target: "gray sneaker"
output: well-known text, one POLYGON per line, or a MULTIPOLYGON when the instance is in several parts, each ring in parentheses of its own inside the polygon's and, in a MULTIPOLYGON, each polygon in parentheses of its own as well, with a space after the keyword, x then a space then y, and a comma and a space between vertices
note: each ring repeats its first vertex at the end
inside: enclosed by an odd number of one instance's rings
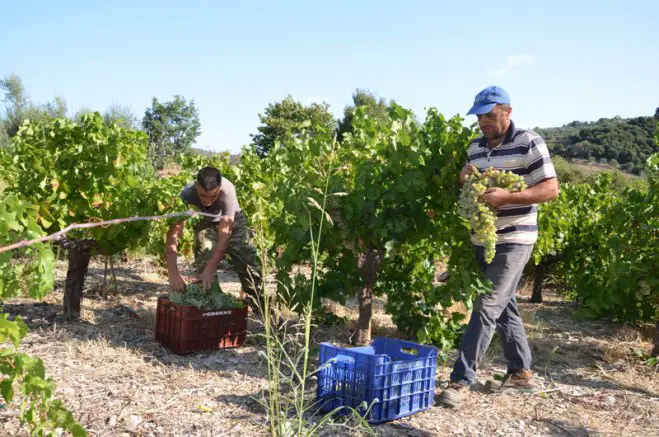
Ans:
POLYGON ((455 407, 463 403, 467 399, 470 389, 468 385, 460 383, 452 382, 448 384, 448 387, 441 392, 438 399, 438 404, 449 407, 455 407))

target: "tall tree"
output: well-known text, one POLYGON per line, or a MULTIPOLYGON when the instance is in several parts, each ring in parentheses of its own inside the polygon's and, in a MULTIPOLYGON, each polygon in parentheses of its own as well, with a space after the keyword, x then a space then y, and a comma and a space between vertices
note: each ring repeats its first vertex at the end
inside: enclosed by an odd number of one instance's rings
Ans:
POLYGON ((83 118, 85 115, 94 113, 95 111, 88 107, 84 106, 79 108, 76 112, 73 117, 73 121, 79 124, 82 123, 83 118))
POLYGON ((26 119, 43 122, 50 118, 65 118, 67 111, 67 104, 64 98, 58 96, 51 102, 39 105, 32 103, 20 77, 15 74, 11 74, 0 81, 0 89, 4 94, 3 102, 5 103, 5 115, 6 119, 0 121, 0 144, 6 143, 8 139, 16 135, 20 127, 26 119))
POLYGON ((58 96, 51 102, 47 103, 43 106, 43 110, 48 117, 55 118, 66 118, 67 110, 67 105, 66 100, 62 97, 58 96))
MULTIPOLYGON (((128 107, 120 105, 110 105, 102 115, 106 125, 109 126, 114 122, 120 127, 131 130, 140 130, 141 124, 139 120, 128 107)), ((74 115, 73 120, 77 123, 81 123, 84 115, 93 113, 95 111, 88 107, 83 106, 74 115)))
POLYGON ((256 147, 259 157, 267 156, 277 144, 298 137, 309 129, 313 131, 320 126, 334 130, 336 125, 332 115, 329 111, 329 106, 325 103, 320 104, 316 103, 306 106, 295 100, 289 95, 283 101, 269 104, 264 113, 258 115, 262 124, 257 128, 258 134, 251 135, 253 143, 256 147))
POLYGON ((126 129, 137 130, 139 129, 140 125, 138 118, 133 114, 129 107, 115 104, 107 108, 103 115, 104 120, 108 126, 113 122, 126 129))
POLYGON ((175 95, 173 101, 161 103, 154 96, 152 106, 146 110, 142 123, 144 129, 149 136, 149 147, 148 152, 150 160, 158 170, 164 167, 165 158, 176 156, 189 149, 194 143, 201 132, 198 111, 192 99, 189 103, 181 96, 175 95))
POLYGON ((357 89, 353 95, 353 105, 347 106, 344 110, 344 115, 338 124, 338 138, 342 139, 344 134, 353 131, 353 123, 356 108, 364 107, 367 115, 374 118, 379 122, 385 122, 388 118, 388 104, 384 99, 378 97, 370 91, 362 89, 357 89))
POLYGON ((9 137, 7 132, 6 131, 5 124, 4 120, 0 120, 0 148, 7 147, 9 144, 9 137))
POLYGON ((11 138, 15 135, 23 120, 27 118, 27 114, 32 107, 22 81, 19 76, 12 74, 0 80, 0 88, 4 94, 3 102, 5 103, 5 113, 6 119, 2 121, 3 129, 7 136, 11 138))

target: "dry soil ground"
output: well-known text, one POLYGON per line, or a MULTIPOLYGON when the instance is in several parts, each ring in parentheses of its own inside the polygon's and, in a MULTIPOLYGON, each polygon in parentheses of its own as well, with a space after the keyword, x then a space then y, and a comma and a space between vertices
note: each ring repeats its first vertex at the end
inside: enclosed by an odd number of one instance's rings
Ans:
MULTIPOLYGON (((103 274, 103 264, 93 261, 87 282, 83 319, 77 322, 64 322, 61 317, 62 288, 65 264, 59 265, 56 290, 41 302, 24 298, 5 301, 6 311, 24 316, 32 329, 20 348, 43 359, 48 373, 57 383, 56 397, 62 399, 92 436, 181 436, 264 435, 266 419, 262 408, 254 399, 265 386, 267 369, 258 351, 263 348, 253 335, 242 348, 179 356, 161 347, 153 338, 157 296, 167 291, 165 277, 149 262, 131 262, 117 266, 116 290, 99 296, 103 274)), ((644 366, 633 350, 649 351, 649 339, 637 330, 604 321, 587 322, 573 320, 574 306, 551 294, 543 305, 529 304, 522 291, 520 303, 534 354, 534 371, 544 392, 538 395, 486 394, 477 387, 464 405, 456 409, 434 408, 407 418, 372 428, 380 436, 432 436, 439 435, 492 436, 551 436, 622 435, 659 436, 659 377, 657 369, 644 366)), ((479 378, 484 381, 506 370, 496 339, 479 378)), ((314 342, 329 340, 336 344, 346 345, 351 334, 349 325, 316 330, 314 342)), ((13 406, 8 406, 0 418, 0 436, 21 435, 13 406)), ((381 301, 374 318, 374 335, 396 335, 390 320, 383 312, 381 301)), ((223 290, 237 292, 239 285, 235 276, 229 270, 223 274, 223 290)), ((450 370, 451 360, 437 371, 438 393, 446 383, 450 370)), ((260 329, 253 318, 248 325, 254 333, 260 329)), ((356 313, 349 307, 340 309, 354 319, 356 313)), ((349 433, 339 430, 329 432, 334 435, 349 433)))

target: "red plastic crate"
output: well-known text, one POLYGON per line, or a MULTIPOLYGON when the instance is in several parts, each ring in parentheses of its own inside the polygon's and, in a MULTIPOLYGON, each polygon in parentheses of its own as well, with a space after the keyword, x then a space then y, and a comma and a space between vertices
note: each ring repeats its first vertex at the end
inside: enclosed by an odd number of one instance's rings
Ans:
POLYGON ((186 305, 180 305, 172 302, 166 297, 158 297, 155 332, 155 338, 160 344, 178 354, 184 354, 199 351, 206 351, 241 346, 245 341, 246 335, 248 307, 211 310, 199 310, 196 306, 186 305))

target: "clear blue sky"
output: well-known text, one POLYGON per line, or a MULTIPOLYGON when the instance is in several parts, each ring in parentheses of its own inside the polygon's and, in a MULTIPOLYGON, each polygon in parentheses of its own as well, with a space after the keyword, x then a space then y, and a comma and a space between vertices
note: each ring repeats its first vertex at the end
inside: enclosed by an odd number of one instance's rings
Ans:
POLYGON ((7 1, 2 5, 3 42, 0 49, 0 75, 18 73, 35 103, 44 103, 59 95, 66 99, 71 115, 83 106, 102 111, 112 104, 127 105, 140 119, 153 96, 165 101, 178 94, 195 101, 200 113, 202 133, 196 146, 205 149, 239 151, 259 125, 258 114, 270 103, 290 95, 305 103, 326 101, 338 117, 356 88, 365 88, 414 110, 422 120, 427 106, 434 106, 447 116, 466 113, 476 92, 488 85, 499 84, 511 93, 514 121, 524 127, 561 125, 574 120, 595 120, 601 117, 652 115, 659 102, 659 0, 596 1, 374 1, 140 1, 7 1))

